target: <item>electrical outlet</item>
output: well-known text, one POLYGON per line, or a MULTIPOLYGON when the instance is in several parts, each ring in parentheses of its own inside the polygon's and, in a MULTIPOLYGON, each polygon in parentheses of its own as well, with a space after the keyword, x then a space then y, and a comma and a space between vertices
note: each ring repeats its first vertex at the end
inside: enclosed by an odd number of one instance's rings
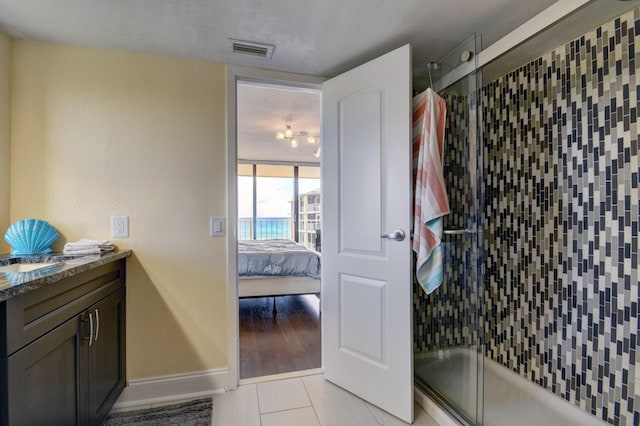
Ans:
POLYGON ((111 216, 111 234, 113 238, 129 238, 129 220, 128 216, 111 216))

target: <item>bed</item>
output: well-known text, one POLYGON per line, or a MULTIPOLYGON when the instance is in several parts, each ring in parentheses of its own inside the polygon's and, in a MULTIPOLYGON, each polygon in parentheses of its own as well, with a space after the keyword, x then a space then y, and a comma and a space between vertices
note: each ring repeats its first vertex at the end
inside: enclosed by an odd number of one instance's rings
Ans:
POLYGON ((240 298, 261 297, 273 297, 273 312, 276 313, 275 296, 288 295, 315 294, 319 296, 320 290, 320 255, 316 252, 308 249, 290 240, 277 239, 269 240, 244 240, 238 241, 238 273, 239 277, 238 292, 240 298))

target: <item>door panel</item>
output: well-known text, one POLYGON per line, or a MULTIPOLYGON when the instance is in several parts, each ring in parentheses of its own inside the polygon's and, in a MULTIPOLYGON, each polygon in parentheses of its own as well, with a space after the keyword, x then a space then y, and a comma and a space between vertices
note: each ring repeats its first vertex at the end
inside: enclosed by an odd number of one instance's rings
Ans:
POLYGON ((125 329, 125 289, 123 288, 93 306, 88 310, 96 317, 96 327, 94 340, 90 349, 89 384, 89 397, 90 423, 100 425, 109 413, 111 407, 125 386, 125 341, 124 337, 125 329))
POLYGON ((347 253, 380 254, 381 241, 378 235, 382 225, 381 196, 380 191, 371 191, 368 197, 356 197, 352 196, 365 187, 382 188, 381 147, 382 143, 380 127, 381 119, 381 90, 375 89, 356 93, 338 102, 339 126, 338 145, 340 164, 340 201, 338 205, 340 220, 340 252, 347 253), (358 167, 352 167, 353 164, 358 164, 358 167), (363 216, 363 211, 368 213, 363 216))
POLYGON ((80 336, 80 319, 76 316, 7 358, 7 375, 8 413, 3 413, 2 418, 6 419, 8 425, 48 424, 55 425, 74 425, 78 423, 79 402, 76 396, 80 394, 78 386, 84 376, 76 360, 82 356, 84 342, 80 336))
POLYGON ((323 237, 322 301, 323 323, 323 367, 327 379, 406 421, 412 422, 413 414, 412 312, 411 251, 409 238, 399 241, 380 237, 400 228, 409 236, 411 219, 411 72, 410 49, 407 45, 324 83, 323 92, 323 237))
POLYGON ((386 341, 387 332, 386 328, 388 321, 386 309, 387 301, 386 293, 387 287, 385 282, 368 278, 342 274, 340 284, 340 337, 342 351, 349 351, 385 368, 387 362, 386 351, 386 341), (350 308, 357 305, 361 305, 363 309, 357 310, 350 308), (358 315, 362 315, 368 320, 363 323, 358 315))

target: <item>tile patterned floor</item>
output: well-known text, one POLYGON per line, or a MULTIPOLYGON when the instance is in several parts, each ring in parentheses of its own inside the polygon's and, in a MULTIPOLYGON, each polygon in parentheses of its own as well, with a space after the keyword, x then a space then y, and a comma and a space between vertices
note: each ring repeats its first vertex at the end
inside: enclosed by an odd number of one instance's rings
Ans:
MULTIPOLYGON (((214 396, 213 426, 343 426, 377 426, 381 425, 402 426, 407 424, 327 381, 320 374, 303 377, 243 385, 234 391, 214 396)), ((423 426, 438 426, 438 423, 416 404, 414 425, 423 426)))

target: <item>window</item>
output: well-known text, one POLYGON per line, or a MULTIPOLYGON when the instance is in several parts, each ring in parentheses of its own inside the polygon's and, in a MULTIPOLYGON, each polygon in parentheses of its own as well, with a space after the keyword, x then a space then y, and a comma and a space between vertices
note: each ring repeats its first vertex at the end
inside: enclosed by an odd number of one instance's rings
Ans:
POLYGON ((292 165, 252 164, 240 163, 238 167, 238 236, 239 240, 254 239, 292 239, 313 250, 320 250, 320 168, 316 166, 300 166, 292 165))
POLYGON ((294 166, 268 165, 257 164, 256 193, 257 214, 255 224, 255 239, 293 239, 293 224, 292 220, 293 214, 294 184, 294 166))
POLYGON ((320 235, 321 230, 320 211, 320 190, 321 186, 320 179, 320 167, 300 166, 298 170, 299 184, 299 215, 298 238, 299 243, 313 250, 320 251, 320 235))
POLYGON ((247 164, 238 164, 238 219, 238 239, 241 240, 253 239, 253 222, 252 220, 254 208, 253 191, 253 165, 247 164))

